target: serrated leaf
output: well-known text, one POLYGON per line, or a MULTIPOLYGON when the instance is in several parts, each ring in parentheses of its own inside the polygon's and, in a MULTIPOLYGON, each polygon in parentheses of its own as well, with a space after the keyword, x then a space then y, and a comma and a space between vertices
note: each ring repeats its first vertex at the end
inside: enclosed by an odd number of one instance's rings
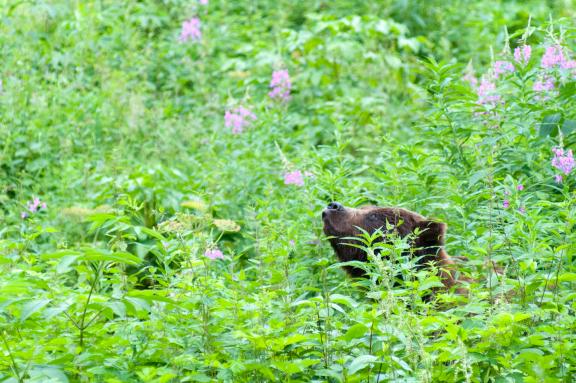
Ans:
POLYGON ((89 248, 83 248, 84 254, 79 258, 83 260, 96 261, 105 261, 122 263, 136 265, 141 263, 141 259, 134 255, 129 253, 123 252, 117 252, 113 253, 106 250, 89 248))
POLYGON ((575 282, 576 280, 576 273, 572 273, 568 272, 569 273, 564 273, 559 275, 558 280, 561 282, 575 282))
POLYGON ((129 297, 134 297, 146 300, 147 301, 156 301, 160 302, 169 303, 178 306, 178 303, 164 296, 158 294, 160 290, 150 291, 143 290, 141 291, 130 291, 128 294, 129 297))
POLYGON ((418 287, 418 291, 425 291, 431 289, 435 287, 443 287, 444 285, 439 281, 438 277, 432 277, 425 279, 418 287))
POLYGON ((38 311, 42 310, 45 306, 49 304, 51 300, 46 298, 42 298, 44 299, 39 299, 30 301, 23 305, 20 315, 20 321, 22 322, 38 311))
POLYGON ((79 256, 77 255, 66 255, 62 257, 60 261, 56 267, 56 272, 60 274, 62 274, 67 272, 71 270, 71 265, 77 260, 79 256))
POLYGON ((362 355, 357 357, 350 363, 350 364, 348 368, 348 375, 352 375, 368 366, 372 363, 376 362, 379 358, 373 355, 362 355))
POLYGON ((309 366, 319 363, 319 360, 303 359, 295 359, 288 361, 276 361, 271 365, 284 373, 289 375, 301 372, 305 370, 309 366))
POLYGON ((569 134, 576 129, 576 120, 565 120, 562 125, 561 130, 564 135, 568 135, 569 134))
POLYGON ((559 112, 545 115, 540 125, 539 135, 542 137, 546 137, 548 136, 555 135, 557 132, 558 125, 561 120, 562 116, 559 112))
POLYGON ((110 308, 118 317, 124 318, 126 315, 126 306, 124 302, 120 301, 110 301, 103 303, 103 306, 110 308))
POLYGON ((76 250, 67 249, 65 250, 60 250, 55 252, 42 254, 40 258, 44 260, 50 259, 61 258, 69 256, 78 256, 82 254, 82 253, 76 250))
POLYGON ((151 237, 158 239, 160 241, 165 241, 167 240, 163 235, 156 231, 152 229, 145 227, 142 227, 144 226, 138 228, 144 233, 151 237))
POLYGON ((331 301, 339 304, 343 304, 350 307, 356 307, 358 304, 355 300, 348 296, 347 296, 340 294, 333 294, 329 296, 331 301))
POLYGON ((349 328, 346 333, 342 337, 343 340, 349 341, 353 339, 359 338, 365 335, 369 329, 368 327, 363 324, 359 323, 357 323, 349 328))

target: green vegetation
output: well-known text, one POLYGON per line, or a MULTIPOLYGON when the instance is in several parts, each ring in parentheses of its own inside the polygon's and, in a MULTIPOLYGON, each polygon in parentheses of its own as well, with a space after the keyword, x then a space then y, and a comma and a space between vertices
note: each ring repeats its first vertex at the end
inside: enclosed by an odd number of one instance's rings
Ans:
MULTIPOLYGON (((572 0, 447 1, 431 0, 334 1, 196 0, 0 0, 2 61, 0 79, 0 382, 572 382, 576 376, 576 174, 572 151, 576 149, 576 6, 572 0), (468 297, 438 290, 430 302, 423 299, 439 282, 434 270, 416 271, 408 259, 396 256, 406 244, 398 239, 386 250, 392 255, 367 266, 374 278, 358 281, 346 277, 322 232, 321 211, 331 200, 354 206, 369 204, 404 207, 448 223, 447 253, 469 258, 460 271, 475 279, 468 297), (393 284, 394 275, 408 276, 403 283, 393 284), (493 263, 503 269, 503 275, 493 274, 493 263)), ((358 242, 372 255, 376 246, 368 236, 358 242)))

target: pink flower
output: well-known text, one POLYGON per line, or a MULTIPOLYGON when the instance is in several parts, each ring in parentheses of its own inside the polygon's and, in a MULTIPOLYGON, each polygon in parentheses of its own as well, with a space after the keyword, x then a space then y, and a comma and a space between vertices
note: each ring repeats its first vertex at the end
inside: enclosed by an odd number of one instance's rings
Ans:
POLYGON ((506 196, 510 195, 510 192, 507 190, 505 190, 504 193, 504 195, 508 195, 506 196))
POLYGON ((555 182, 558 183, 562 183, 563 179, 562 175, 555 175, 555 182))
POLYGON ((535 82, 534 81, 533 90, 537 92, 542 92, 554 90, 555 87, 554 80, 551 76, 546 76, 541 80, 539 80, 535 82))
POLYGON ((501 96, 496 93, 496 89, 495 84, 486 78, 482 78, 480 85, 477 89, 478 99, 478 103, 482 105, 488 104, 489 105, 494 105, 501 100, 501 96))
POLYGON ((525 207, 522 206, 518 208, 518 211, 522 214, 524 214, 526 211, 525 207))
POLYGON ((254 121, 257 119, 256 115, 249 110, 243 107, 244 106, 240 106, 230 111, 226 111, 224 116, 225 122, 225 127, 232 127, 232 134, 238 134, 242 133, 244 129, 250 125, 250 120, 254 121))
POLYGON ((494 74, 496 79, 498 79, 499 75, 508 72, 514 72, 515 68, 514 68, 513 64, 507 61, 498 61, 494 62, 494 74))
POLYGON ((510 205, 510 204, 509 200, 504 200, 503 202, 503 206, 506 210, 510 205))
POLYGON ((219 259, 224 259, 224 255, 223 255, 222 251, 216 248, 217 249, 207 249, 204 254, 204 256, 212 260, 219 259))
POLYGON ((558 147, 554 147, 553 151, 555 155, 552 161, 552 165, 556 168, 560 170, 566 175, 567 175, 571 172, 575 165, 572 150, 568 150, 565 154, 563 149, 558 147))
POLYGON ((202 37, 201 26, 200 18, 194 17, 189 20, 183 22, 179 39, 182 43, 189 40, 196 41, 200 41, 202 37))
POLYGON ((39 198, 35 196, 32 200, 27 203, 27 208, 28 212, 22 212, 21 214, 21 218, 24 219, 28 218, 30 215, 35 213, 41 210, 46 210, 47 206, 45 202, 41 202, 39 198))
MULTIPOLYGON (((554 153, 554 157, 551 162, 552 166, 561 171, 564 175, 568 175, 572 171, 575 166, 575 163, 573 155, 572 150, 568 150, 565 154, 564 149, 557 147, 552 149, 554 153)), ((557 183, 562 183, 562 175, 557 175, 555 179, 557 183)))
POLYGON ((561 63, 560 65, 562 69, 572 69, 576 68, 576 60, 566 60, 562 62, 561 63))
POLYGON ((514 57, 517 62, 525 64, 529 62, 531 55, 531 47, 528 45, 524 45, 522 46, 516 47, 514 51, 514 57))
POLYGON ((576 68, 576 60, 571 60, 565 56, 562 48, 559 44, 554 46, 551 46, 546 49, 545 53, 542 58, 542 67, 549 69, 554 68, 556 65, 563 69, 572 69, 576 68))
POLYGON ((518 186, 517 184, 517 189, 518 191, 522 191, 524 188, 525 187, 521 184, 519 184, 518 186))
POLYGON ((269 92, 269 97, 276 100, 284 101, 288 101, 290 98, 290 93, 292 85, 291 80, 289 74, 287 70, 278 70, 273 72, 271 81, 269 86, 273 89, 269 92))
POLYGON ((204 5, 204 6, 208 5, 208 0, 199 0, 199 4, 204 5))
POLYGON ((296 171, 288 172, 284 174, 284 183, 287 185, 293 184, 294 185, 300 186, 304 186, 304 177, 301 171, 297 170, 296 171))
POLYGON ((28 202, 27 206, 29 211, 32 213, 34 213, 40 210, 41 209, 45 210, 47 207, 46 203, 39 201, 41 200, 37 197, 34 197, 32 201, 28 202))
POLYGON ((561 46, 557 45, 547 47, 542 59, 541 63, 542 67, 549 69, 557 65, 561 65, 561 63, 565 61, 565 58, 561 46))

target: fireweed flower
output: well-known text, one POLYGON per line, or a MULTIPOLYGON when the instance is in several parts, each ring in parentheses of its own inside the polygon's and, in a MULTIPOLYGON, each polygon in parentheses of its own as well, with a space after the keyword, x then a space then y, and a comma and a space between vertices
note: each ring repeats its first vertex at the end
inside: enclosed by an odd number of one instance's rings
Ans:
POLYGON ((199 0, 199 4, 204 5, 208 5, 208 0, 199 0))
MULTIPOLYGON (((575 163, 573 155, 572 150, 564 151, 564 149, 556 147, 551 150, 554 152, 554 156, 551 162, 552 166, 557 169, 561 171, 564 175, 568 175, 575 167, 575 163)), ((554 176, 557 183, 561 183, 563 179, 562 174, 554 176)))
POLYGON ((180 42, 185 42, 189 40, 196 41, 200 41, 202 37, 201 26, 200 18, 194 17, 183 22, 181 32, 179 38, 180 42))
POLYGON ((526 64, 529 62, 531 55, 531 47, 528 45, 524 45, 522 46, 516 47, 514 51, 514 55, 515 61, 519 63, 526 64))
POLYGON ((215 249, 207 249, 204 254, 204 256, 212 260, 219 259, 224 259, 224 255, 223 255, 222 251, 217 248, 215 249))
POLYGON ((522 206, 518 208, 519 213, 524 214, 526 211, 525 207, 522 206))
POLYGON ((564 60, 564 61, 560 63, 561 68, 564 69, 572 69, 576 68, 576 60, 564 60))
POLYGON ((533 83, 533 90, 537 92, 543 92, 550 91, 554 90, 555 86, 554 80, 555 79, 550 76, 546 76, 541 79, 533 83))
POLYGON ((507 199, 503 201, 503 206, 506 210, 510 205, 509 199, 508 201, 507 199))
POLYGON ((563 59, 563 55, 562 51, 559 46, 551 46, 547 47, 543 56, 542 55, 541 63, 542 67, 547 68, 552 68, 560 63, 563 59))
POLYGON ((560 45, 548 46, 542 58, 542 67, 549 69, 551 69, 557 66, 563 69, 572 69, 576 68, 576 60, 572 60, 567 57, 564 53, 560 45))
POLYGON ((548 100, 552 94, 557 92, 553 92, 555 88, 555 81, 553 77, 549 76, 544 76, 544 77, 534 82, 533 87, 533 91, 539 93, 535 96, 535 100, 544 101, 548 100))
POLYGON ((22 212, 20 216, 23 220, 24 219, 28 218, 31 214, 35 214, 41 210, 46 210, 47 206, 45 202, 41 202, 39 198, 35 196, 32 200, 27 203, 27 212, 22 212))
POLYGON ((542 58, 541 64, 543 68, 550 69, 556 66, 562 66, 566 65, 567 60, 564 54, 560 45, 548 46, 542 58))
POLYGON ((275 100, 286 101, 290 100, 290 93, 292 85, 291 80, 289 74, 287 70, 278 70, 273 72, 272 77, 270 84, 271 91, 269 93, 269 97, 275 100))
POLYGON ((248 109, 243 107, 244 106, 240 106, 234 109, 226 111, 224 116, 225 122, 225 126, 232 129, 232 134, 239 134, 243 132, 245 128, 249 126, 251 122, 257 119, 256 115, 248 109))
POLYGON ((482 78, 480 85, 476 90, 478 97, 478 104, 483 105, 494 105, 501 100, 501 96, 496 93, 496 88, 495 83, 491 82, 488 78, 482 78))
POLYGON ((505 74, 507 72, 514 72, 514 68, 513 64, 507 61, 495 61, 494 64, 493 68, 494 72, 494 76, 497 80, 501 74, 505 74))
POLYGON ((299 186, 304 186, 304 176, 301 171, 297 170, 296 171, 288 172, 287 171, 284 175, 284 181, 285 185, 289 185, 291 184, 299 186))
POLYGON ((520 183, 517 187, 518 192, 519 191, 522 191, 524 188, 525 187, 521 184, 520 183))

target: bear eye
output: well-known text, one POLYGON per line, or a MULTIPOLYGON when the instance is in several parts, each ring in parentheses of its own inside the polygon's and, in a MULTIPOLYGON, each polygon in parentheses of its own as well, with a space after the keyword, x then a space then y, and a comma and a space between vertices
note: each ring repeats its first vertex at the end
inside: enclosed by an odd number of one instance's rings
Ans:
POLYGON ((378 215, 374 214, 370 214, 368 217, 368 220, 373 222, 378 221, 379 218, 378 215))

